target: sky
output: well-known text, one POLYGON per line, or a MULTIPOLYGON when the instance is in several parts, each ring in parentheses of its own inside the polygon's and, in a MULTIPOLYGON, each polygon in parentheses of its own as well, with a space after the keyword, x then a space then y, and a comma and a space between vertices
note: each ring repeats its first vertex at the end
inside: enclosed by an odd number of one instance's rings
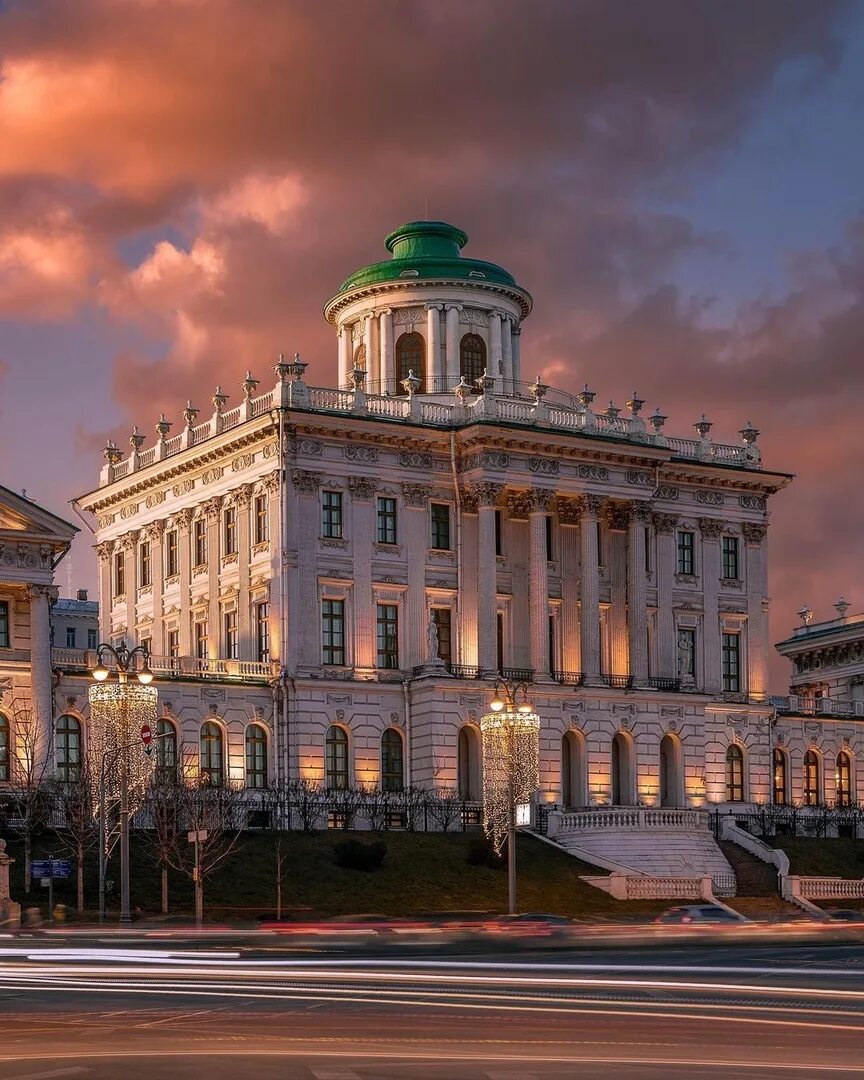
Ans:
MULTIPOLYGON (((456 223, 471 236, 467 254, 501 263, 535 296, 535 307, 522 335, 523 374, 570 390, 588 382, 600 400, 621 403, 634 391, 669 415, 668 432, 686 436, 704 411, 719 441, 732 442, 747 419, 760 428, 765 467, 796 474, 796 482, 770 503, 772 639, 787 637, 804 603, 828 619, 840 593, 864 610, 861 395, 864 346, 864 4, 832 0, 405 0, 0 0, 0 482, 75 520, 68 501, 95 486, 107 438, 126 446, 133 423, 150 437, 161 410, 176 424, 187 397, 206 412, 217 382, 237 401, 246 369, 268 384, 276 354, 299 351, 310 364, 306 380, 324 386, 336 380, 336 343, 320 309, 351 270, 384 256, 383 237, 403 221, 428 217, 456 223)), ((57 583, 96 587, 92 537, 82 535, 57 583)), ((787 662, 774 659, 773 691, 785 690, 787 662)))

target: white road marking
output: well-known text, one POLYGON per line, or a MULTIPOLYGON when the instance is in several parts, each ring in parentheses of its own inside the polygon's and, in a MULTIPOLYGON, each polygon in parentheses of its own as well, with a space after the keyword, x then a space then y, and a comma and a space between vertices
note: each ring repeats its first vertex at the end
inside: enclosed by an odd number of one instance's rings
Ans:
POLYGON ((57 1078, 84 1074, 92 1071, 91 1069, 79 1066, 66 1068, 57 1069, 35 1073, 17 1074, 15 1076, 7 1077, 6 1080, 49 1080, 49 1078, 57 1078))
POLYGON ((360 1076, 354 1071, 350 1069, 325 1069, 310 1067, 310 1071, 317 1080, 361 1080, 360 1076))

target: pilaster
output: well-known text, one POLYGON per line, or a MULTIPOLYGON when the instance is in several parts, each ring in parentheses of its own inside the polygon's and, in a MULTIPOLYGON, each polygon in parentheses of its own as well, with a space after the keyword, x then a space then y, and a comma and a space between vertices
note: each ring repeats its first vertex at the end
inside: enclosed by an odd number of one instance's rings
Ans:
POLYGON ((408 668, 422 664, 426 659, 426 638, 428 617, 426 599, 426 562, 428 543, 428 517, 427 504, 431 489, 425 485, 405 483, 402 486, 404 514, 404 527, 408 574, 408 588, 405 600, 406 607, 405 612, 406 624, 403 634, 403 639, 406 656, 401 666, 408 668))
POLYGON ((602 683, 600 677, 599 573, 597 538, 597 524, 604 502, 602 496, 587 494, 581 497, 580 543, 581 567, 581 618, 580 622, 582 667, 586 685, 598 685, 602 683))
POLYGON ((222 621, 219 597, 219 585, 221 565, 221 529, 223 498, 217 495, 204 503, 207 521, 208 595, 208 655, 210 659, 219 659, 222 636, 222 621))
POLYGON ((149 524, 144 531, 151 548, 152 612, 153 622, 152 626, 151 649, 153 655, 164 656, 164 630, 163 621, 164 607, 163 602, 164 580, 164 542, 165 522, 160 519, 149 524))
POLYGON ((582 671, 579 608, 579 584, 580 568, 579 545, 579 504, 575 500, 558 498, 556 506, 560 534, 562 599, 561 624, 563 670, 573 672, 582 671))
POLYGON ((250 579, 251 530, 250 511, 252 495, 252 484, 244 484, 233 493, 237 516, 238 560, 238 639, 240 659, 256 660, 256 645, 251 620, 250 579))
POLYGON ((611 605, 608 616, 610 637, 611 673, 617 675, 631 675, 627 612, 627 534, 630 527, 631 508, 629 503, 611 502, 606 505, 606 517, 609 533, 609 572, 611 605))
POLYGON ((629 670, 637 682, 644 682, 648 676, 648 621, 644 531, 651 519, 650 504, 637 504, 632 505, 628 533, 628 552, 627 597, 629 643, 629 670))
POLYGON ((54 718, 50 640, 49 600, 57 591, 53 586, 32 584, 27 586, 30 614, 30 630, 31 636, 30 649, 31 689, 36 735, 36 747, 32 748, 36 760, 41 762, 51 753, 53 742, 53 726, 54 718))
POLYGON ((381 392, 392 389, 395 385, 394 324, 392 309, 385 309, 379 315, 379 334, 381 349, 381 392))
POLYGON ((448 304, 445 308, 445 364, 447 377, 455 383, 459 381, 460 373, 460 357, 459 312, 462 305, 448 304))
POLYGON ((293 469, 291 476, 295 491, 297 516, 295 521, 297 541, 297 591, 298 599, 292 625, 293 634, 298 664, 307 667, 320 667, 320 625, 316 554, 318 537, 320 529, 320 508, 318 498, 318 491, 322 478, 322 473, 298 469, 293 469))
POLYGON ((704 617, 704 644, 705 690, 709 693, 720 693, 722 684, 721 641, 719 619, 719 587, 721 567, 720 550, 720 539, 724 522, 718 519, 699 518, 699 524, 702 540, 702 574, 704 617))
POLYGON ((427 388, 434 392, 438 392, 444 388, 445 365, 441 347, 441 304, 426 304, 427 326, 427 379, 427 388))
POLYGON ((768 641, 767 609, 768 603, 765 568, 765 542, 767 534, 767 525, 744 523, 742 527, 746 556, 747 609, 748 613, 746 653, 748 669, 747 690, 750 697, 760 700, 767 699, 768 681, 767 661, 768 641))
POLYGON ((655 513, 652 518, 657 537, 657 557, 656 570, 657 590, 658 676, 674 679, 678 675, 676 638, 673 605, 674 576, 676 563, 675 532, 678 522, 677 516, 667 514, 655 513))
POLYGON ((530 633, 529 661, 535 678, 542 681, 549 678, 548 635, 549 606, 548 601, 548 567, 546 541, 548 514, 554 498, 554 492, 547 489, 535 489, 530 494, 529 529, 529 611, 530 633))
POLYGON ((472 494, 477 498, 478 512, 477 572, 478 583, 478 664, 483 674, 495 674, 498 668, 497 659, 497 561, 495 551, 495 515, 496 505, 503 491, 503 485, 484 481, 474 486, 472 494))
POLYGON ((182 656, 190 656, 192 652, 191 645, 191 626, 188 614, 191 604, 191 529, 193 518, 192 508, 184 508, 177 513, 176 518, 178 533, 179 573, 179 603, 181 614, 179 622, 179 648, 182 656))

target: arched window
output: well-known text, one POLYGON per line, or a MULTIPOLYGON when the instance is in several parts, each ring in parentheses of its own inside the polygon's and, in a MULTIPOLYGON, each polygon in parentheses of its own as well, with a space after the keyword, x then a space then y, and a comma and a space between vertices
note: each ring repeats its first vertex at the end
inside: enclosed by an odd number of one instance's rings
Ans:
POLYGON ((207 721, 200 728, 200 758, 199 773, 203 785, 213 787, 221 787, 224 783, 224 748, 223 733, 221 727, 215 721, 207 721))
POLYGON ((788 788, 787 777, 788 773, 786 752, 776 747, 773 751, 773 804, 778 805, 786 805, 788 801, 788 788))
POLYGON ((173 781, 177 779, 177 734, 175 726, 171 720, 163 717, 157 721, 155 748, 156 779, 163 781, 173 781))
POLYGON ((0 782, 7 782, 11 779, 10 756, 10 726, 9 719, 4 714, 0 713, 0 782))
POLYGON ((343 728, 334 725, 328 728, 326 735, 325 752, 326 787, 336 789, 347 789, 349 785, 348 746, 348 734, 343 728))
POLYGON ((247 728, 245 737, 246 787, 252 789, 264 789, 267 785, 267 735, 265 730, 260 724, 250 724, 247 728))
POLYGON ((425 343, 422 335, 416 332, 403 334, 398 338, 395 348, 397 389, 402 391, 401 381, 408 378, 411 371, 421 381, 418 390, 423 391, 425 383, 425 343))
POLYGON ((617 732, 613 738, 611 750, 611 800, 613 805, 632 805, 634 798, 634 783, 633 748, 630 739, 622 732, 617 732))
POLYGON ((463 336, 460 343, 460 373, 466 382, 473 384, 476 380, 482 376, 487 367, 486 346, 482 338, 475 333, 468 333, 463 336))
POLYGON ((837 754, 835 776, 835 800, 837 806, 847 807, 851 805, 851 758, 847 752, 842 751, 837 754))
POLYGON ((586 805, 586 763, 583 740, 580 734, 574 731, 568 731, 562 736, 561 753, 561 782, 562 802, 565 807, 582 807, 586 805))
POLYGON ((815 806, 819 804, 820 798, 819 755, 812 749, 806 752, 804 756, 803 797, 803 804, 809 806, 815 806))
POLYGON ((404 787, 403 742, 401 734, 394 729, 389 728, 382 734, 381 745, 381 786, 384 791, 395 792, 401 791, 404 787))
POLYGON ((474 728, 465 726, 459 729, 457 741, 457 786, 459 797, 465 800, 479 801, 481 797, 481 752, 478 732, 474 728))
POLYGON ((681 744, 675 736, 667 733, 662 737, 660 745, 660 774, 659 795, 661 807, 677 807, 682 806, 684 801, 681 744))
POLYGON ((367 359, 366 354, 366 348, 365 344, 361 344, 354 350, 354 367, 365 371, 367 359))
POLYGON ((56 726, 56 762, 57 780, 61 783, 73 783, 77 781, 80 775, 81 753, 81 724, 75 717, 64 714, 57 719, 56 726))
POLYGON ((735 802, 744 800, 744 759, 742 749, 736 744, 732 744, 727 748, 726 757, 726 801, 735 802))

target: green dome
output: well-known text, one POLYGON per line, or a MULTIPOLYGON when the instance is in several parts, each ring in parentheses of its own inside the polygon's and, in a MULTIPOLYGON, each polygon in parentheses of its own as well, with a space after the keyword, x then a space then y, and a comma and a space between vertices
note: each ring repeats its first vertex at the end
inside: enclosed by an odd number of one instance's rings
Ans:
POLYGON ((496 264, 479 260, 462 258, 460 252, 469 239, 464 231, 444 222, 434 221, 417 221, 402 225, 386 238, 385 245, 392 254, 391 259, 371 264, 356 271, 342 283, 338 295, 360 287, 404 279, 436 279, 440 278, 485 281, 495 284, 519 288, 512 275, 496 264))

